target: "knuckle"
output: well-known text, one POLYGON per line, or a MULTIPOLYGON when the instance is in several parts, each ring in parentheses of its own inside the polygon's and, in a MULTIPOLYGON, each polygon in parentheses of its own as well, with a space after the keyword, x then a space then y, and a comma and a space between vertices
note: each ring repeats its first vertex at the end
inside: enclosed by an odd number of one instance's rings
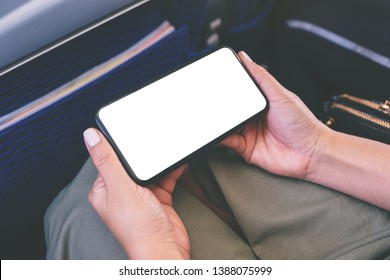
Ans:
POLYGON ((100 191, 105 185, 104 181, 101 176, 98 176, 89 192, 88 196, 88 200, 92 206, 96 209, 98 205, 102 198, 102 192, 100 191))
POLYGON ((92 206, 94 206, 95 198, 94 191, 92 190, 91 189, 88 195, 88 200, 92 206))
POLYGON ((102 169, 106 170, 111 169, 112 165, 113 166, 115 158, 114 157, 111 153, 109 153, 103 150, 96 150, 93 156, 93 160, 96 167, 101 170, 102 169))

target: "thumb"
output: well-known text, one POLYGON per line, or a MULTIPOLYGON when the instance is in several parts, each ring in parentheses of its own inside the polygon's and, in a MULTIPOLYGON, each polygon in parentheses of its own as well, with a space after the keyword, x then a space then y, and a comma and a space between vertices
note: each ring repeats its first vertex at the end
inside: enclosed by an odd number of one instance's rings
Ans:
POLYGON ((264 68, 252 61, 249 57, 245 52, 240 52, 238 55, 246 68, 267 97, 271 103, 284 96, 284 94, 287 90, 264 68))
MULTIPOLYGON (((108 188, 107 191, 110 191, 110 188, 117 188, 121 186, 121 182, 128 182, 130 179, 111 146, 105 138, 101 133, 102 132, 92 128, 88 128, 84 133, 84 138, 86 146, 94 164, 97 169, 99 174, 104 182, 106 187, 108 188)), ((135 187, 135 182, 131 181, 134 185, 135 187)))
POLYGON ((100 175, 98 175, 89 193, 88 199, 91 204, 96 211, 100 214, 100 212, 106 208, 107 204, 107 189, 105 184, 104 181, 100 175))

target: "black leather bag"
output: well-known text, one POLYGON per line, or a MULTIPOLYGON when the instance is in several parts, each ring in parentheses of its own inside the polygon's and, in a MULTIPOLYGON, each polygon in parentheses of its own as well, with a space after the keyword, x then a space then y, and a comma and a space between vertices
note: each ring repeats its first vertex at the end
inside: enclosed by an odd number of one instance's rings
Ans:
POLYGON ((332 100, 325 102, 325 110, 329 116, 326 122, 327 125, 336 130, 358 136, 367 138, 385 143, 390 145, 390 101, 386 101, 382 102, 364 99, 347 94, 343 94, 336 96, 334 96, 332 100))

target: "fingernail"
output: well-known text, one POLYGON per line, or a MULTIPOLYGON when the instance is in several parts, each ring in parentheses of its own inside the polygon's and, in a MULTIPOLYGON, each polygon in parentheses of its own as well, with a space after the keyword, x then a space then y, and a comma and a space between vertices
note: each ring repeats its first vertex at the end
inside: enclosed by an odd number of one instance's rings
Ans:
POLYGON ((83 132, 84 138, 89 147, 92 147, 99 143, 101 139, 100 139, 99 135, 94 128, 90 128, 83 132))
POLYGON ((246 60, 253 62, 253 61, 248 55, 246 52, 242 51, 242 54, 246 60))

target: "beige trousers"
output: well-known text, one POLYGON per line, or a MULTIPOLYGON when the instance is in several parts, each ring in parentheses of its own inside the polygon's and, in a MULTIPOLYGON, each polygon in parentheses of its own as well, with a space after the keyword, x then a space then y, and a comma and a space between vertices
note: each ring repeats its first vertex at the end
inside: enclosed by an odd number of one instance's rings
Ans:
MULTIPOLYGON (((196 259, 390 259, 390 213, 343 194, 312 183, 273 175, 253 166, 247 164, 226 149, 219 147, 195 159, 190 163, 189 168, 195 183, 200 186, 201 190, 179 184, 185 184, 186 180, 180 180, 174 194, 174 206, 186 226, 191 241, 191 258, 196 259), (202 202, 195 197, 203 197, 202 202)), ((52 203, 45 216, 45 229, 48 259, 122 259, 127 258, 122 249, 88 202, 88 193, 98 173, 89 159, 72 183, 63 190, 52 203)))

